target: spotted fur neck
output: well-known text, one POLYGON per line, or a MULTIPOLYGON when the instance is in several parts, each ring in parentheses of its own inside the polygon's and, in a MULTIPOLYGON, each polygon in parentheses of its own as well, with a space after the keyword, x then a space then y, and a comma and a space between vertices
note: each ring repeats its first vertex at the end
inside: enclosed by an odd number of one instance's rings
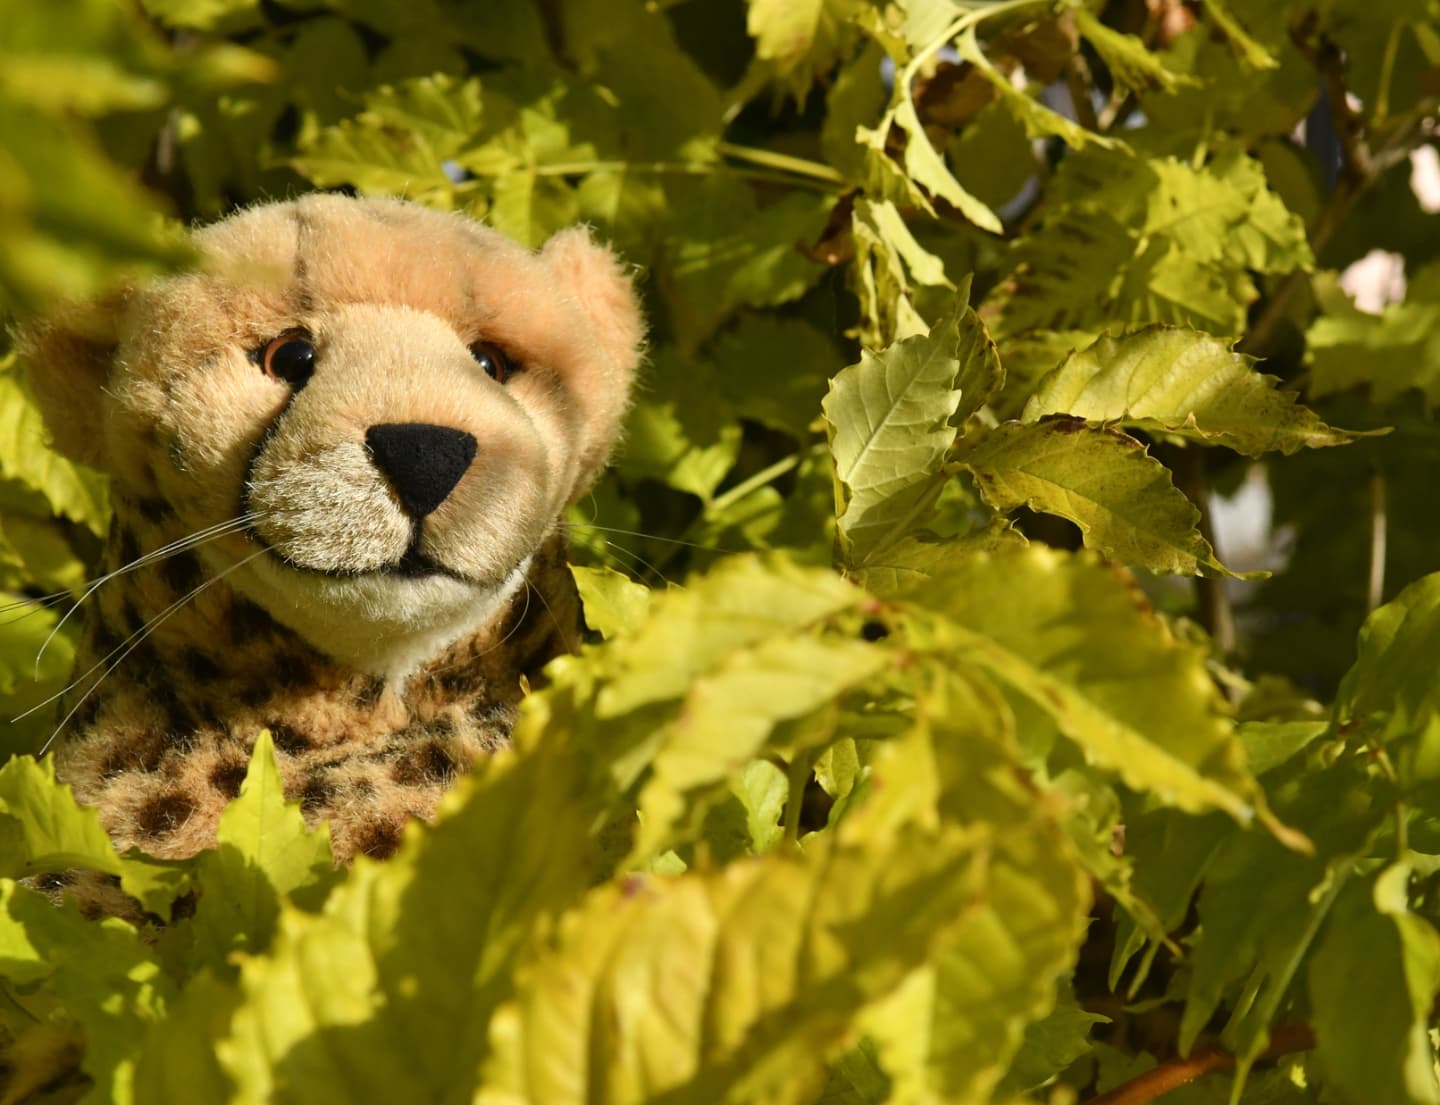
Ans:
MULTIPOLYGON (((564 537, 557 533, 536 552, 525 585, 493 621, 456 642, 400 684, 331 660, 220 580, 208 579, 199 557, 187 550, 127 572, 98 589, 75 667, 77 684, 61 701, 59 718, 68 717, 56 748, 57 771, 83 802, 100 807, 105 826, 121 849, 136 845, 159 858, 184 858, 212 844, 220 813, 239 789, 255 739, 263 728, 272 733, 288 798, 299 799, 308 822, 329 821, 338 861, 360 853, 383 857, 393 851, 407 819, 431 817, 442 791, 476 759, 506 744, 525 678, 533 679, 552 656, 575 647, 579 630, 579 603, 564 558, 564 537)), ((106 570, 115 570, 183 535, 169 532, 163 504, 119 500, 108 546, 106 570)))

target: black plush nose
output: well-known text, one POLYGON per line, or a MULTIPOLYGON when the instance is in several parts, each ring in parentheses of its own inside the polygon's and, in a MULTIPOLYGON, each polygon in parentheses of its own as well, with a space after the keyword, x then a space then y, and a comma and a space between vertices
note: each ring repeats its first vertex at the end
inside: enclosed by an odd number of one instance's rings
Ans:
POLYGON ((418 423, 372 425, 366 432, 366 440, 377 467, 385 474, 406 510, 418 520, 432 513, 448 496, 473 461, 477 447, 476 438, 464 431, 447 427, 418 423))

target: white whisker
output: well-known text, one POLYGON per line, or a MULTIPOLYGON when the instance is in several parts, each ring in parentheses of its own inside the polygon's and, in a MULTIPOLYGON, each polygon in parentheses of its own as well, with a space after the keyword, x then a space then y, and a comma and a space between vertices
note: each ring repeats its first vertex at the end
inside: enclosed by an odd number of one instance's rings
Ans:
POLYGON ((61 691, 12 720, 17 721, 59 698, 79 685, 112 657, 116 658, 77 701, 59 722, 38 753, 43 756, 66 725, 83 704, 116 669, 123 660, 164 622, 188 602, 235 571, 264 554, 267 550, 261 549, 234 564, 215 576, 205 581, 171 604, 148 622, 61 691))
POLYGON ((38 681, 41 661, 50 644, 76 610, 104 584, 140 568, 225 536, 243 528, 259 518, 258 514, 249 513, 216 524, 174 541, 113 570, 92 581, 70 609, 57 622, 38 650, 35 660, 35 676, 38 681))

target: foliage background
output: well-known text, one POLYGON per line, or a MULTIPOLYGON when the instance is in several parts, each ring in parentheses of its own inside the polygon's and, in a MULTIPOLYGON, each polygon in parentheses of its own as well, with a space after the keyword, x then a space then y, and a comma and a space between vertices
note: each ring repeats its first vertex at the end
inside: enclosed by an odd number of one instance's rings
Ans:
MULTIPOLYGON (((94 819, 32 758, 53 724, 43 708, 8 727, 0 779, 0 1101, 981 1102, 1018 1098, 1142 1102, 1198 1073, 1166 1103, 1440 1102, 1434 1045, 1440 974, 1440 741, 1434 672, 1440 617, 1432 400, 1440 391, 1440 225, 1411 189, 1412 153, 1436 149, 1440 8, 1433 0, 998 0, 549 0, 537 4, 434 0, 0 0, 0 311, 14 319, 188 262, 181 224, 315 187, 401 195, 481 217, 532 246, 576 219, 590 222, 639 268, 653 329, 647 376, 615 467, 571 521, 593 644, 531 699, 514 748, 461 785, 437 828, 414 832, 393 862, 331 873, 326 838, 283 804, 265 738, 214 852, 182 866, 114 855, 94 819), (116 874, 165 930, 87 923, 12 879, 81 865, 116 874), (1263 579, 1234 579, 1212 544, 1211 493, 1268 487, 1277 535, 1263 579), (1405 295, 1374 314, 1350 301, 1336 274, 1376 247, 1401 255, 1405 295)), ((16 597, 0 629, 0 688, 8 715, 38 704, 70 678, 72 618, 37 657, 60 616, 82 598, 107 522, 104 481, 49 452, 13 356, 0 373, 0 582, 16 597)))

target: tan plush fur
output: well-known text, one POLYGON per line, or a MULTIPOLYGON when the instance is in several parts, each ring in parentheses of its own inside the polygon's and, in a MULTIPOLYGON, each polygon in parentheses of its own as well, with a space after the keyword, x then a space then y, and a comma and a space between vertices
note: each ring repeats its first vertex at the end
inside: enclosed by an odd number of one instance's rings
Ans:
POLYGON ((208 262, 202 270, 161 281, 21 336, 32 380, 59 448, 113 476, 115 517, 105 568, 114 571, 171 542, 241 518, 229 531, 107 582, 94 597, 76 674, 83 676, 61 706, 71 716, 56 751, 58 772, 95 806, 118 845, 183 858, 211 844, 222 807, 235 795, 258 731, 273 731, 287 788, 312 821, 330 820, 338 857, 389 852, 406 818, 430 816, 441 791, 476 758, 505 742, 525 678, 576 640, 579 608, 565 564, 561 512, 588 488, 617 438, 639 353, 643 326, 630 282, 611 254, 579 229, 564 231, 535 254, 475 222, 397 201, 315 196, 247 210, 196 234, 208 262), (366 442, 370 427, 398 424, 448 428, 473 437, 475 455, 438 507, 416 520, 366 442), (314 343, 314 371, 300 388, 262 372, 256 356, 273 338, 295 330, 314 343), (480 341, 502 349, 519 369, 503 383, 485 374, 468 347, 480 341), (422 555, 433 571, 400 571, 406 555, 422 555))

